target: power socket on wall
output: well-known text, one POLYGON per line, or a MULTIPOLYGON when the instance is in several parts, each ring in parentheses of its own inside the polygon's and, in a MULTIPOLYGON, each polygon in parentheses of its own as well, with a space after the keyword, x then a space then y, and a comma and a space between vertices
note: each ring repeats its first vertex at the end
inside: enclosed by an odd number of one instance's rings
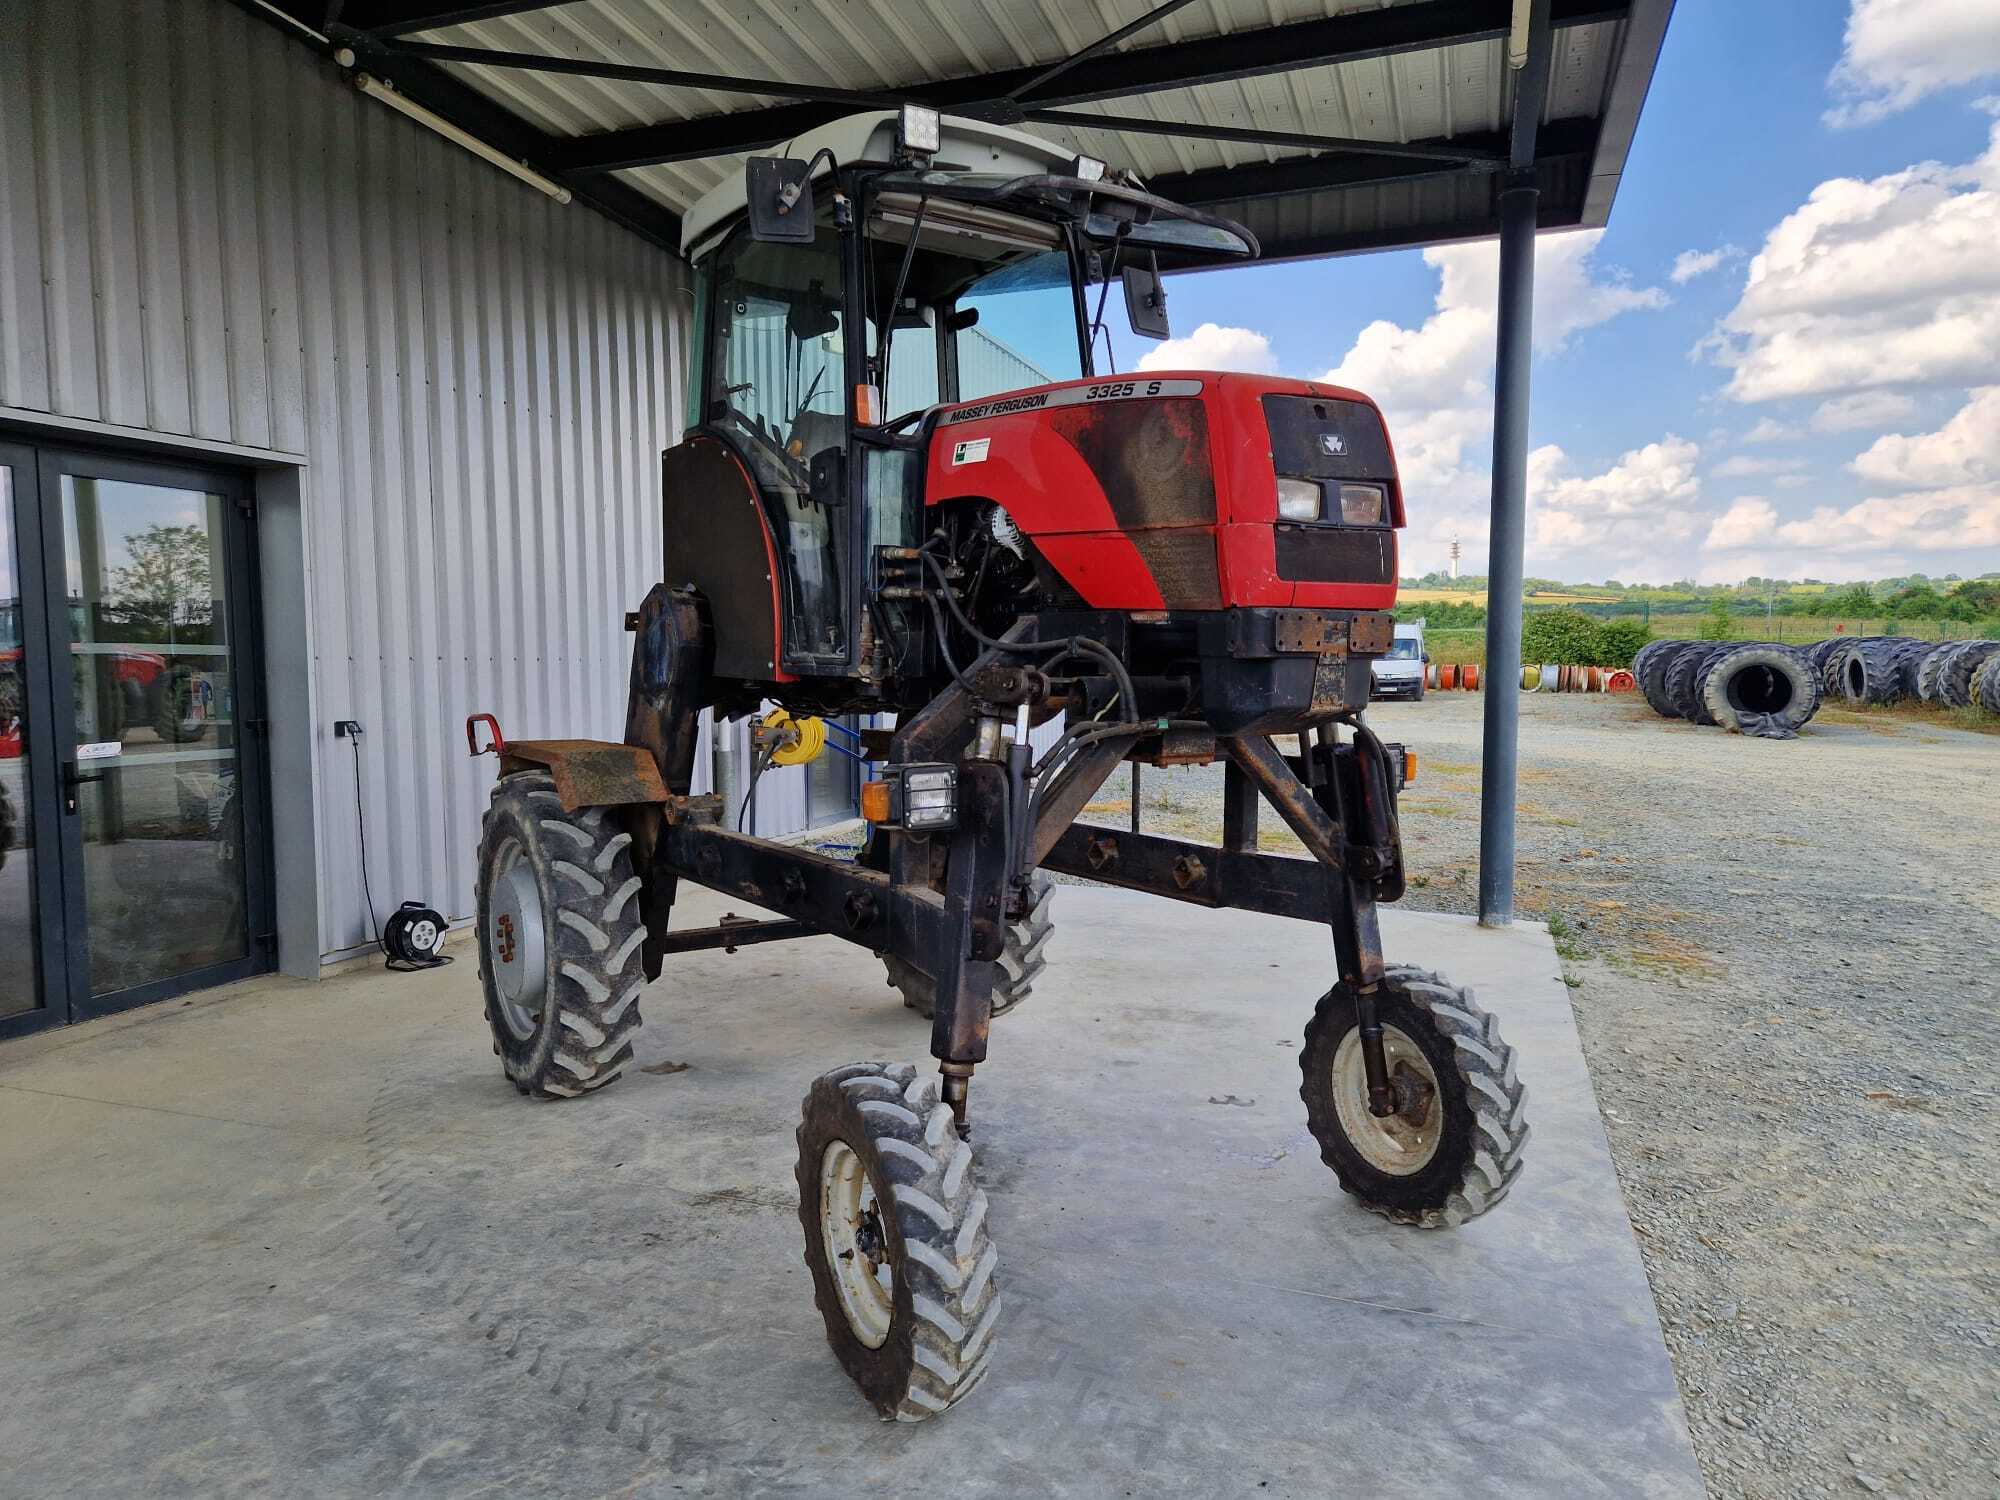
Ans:
POLYGON ((360 721, 349 719, 342 719, 334 722, 334 732, 336 737, 351 737, 358 738, 362 736, 364 732, 360 721))

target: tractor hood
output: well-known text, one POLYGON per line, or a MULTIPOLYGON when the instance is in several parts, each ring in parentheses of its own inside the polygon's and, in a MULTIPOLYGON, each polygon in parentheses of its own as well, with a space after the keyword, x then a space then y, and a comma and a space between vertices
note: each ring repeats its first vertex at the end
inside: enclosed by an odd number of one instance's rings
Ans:
POLYGON ((1395 531, 1405 520, 1394 456, 1380 410, 1360 392, 1321 383, 1213 371, 1175 370, 1055 383, 937 409, 927 420, 926 503, 984 499, 1000 506, 1047 561, 1091 607, 1133 610, 1209 610, 1252 605, 1379 609, 1393 605, 1396 585, 1395 531), (1320 498, 1320 513, 1306 521, 1279 509, 1279 482, 1320 498), (1372 520, 1347 521, 1346 494, 1375 506, 1372 520))

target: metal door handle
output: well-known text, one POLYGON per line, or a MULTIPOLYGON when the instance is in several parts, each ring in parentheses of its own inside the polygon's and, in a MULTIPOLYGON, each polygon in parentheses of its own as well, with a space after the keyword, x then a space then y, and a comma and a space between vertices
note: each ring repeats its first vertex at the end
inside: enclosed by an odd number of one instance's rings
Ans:
POLYGON ((73 759, 63 762, 62 773, 64 810, 66 814, 75 815, 79 809, 78 787, 83 783, 104 781, 109 778, 107 772, 83 773, 78 769, 79 763, 73 759))

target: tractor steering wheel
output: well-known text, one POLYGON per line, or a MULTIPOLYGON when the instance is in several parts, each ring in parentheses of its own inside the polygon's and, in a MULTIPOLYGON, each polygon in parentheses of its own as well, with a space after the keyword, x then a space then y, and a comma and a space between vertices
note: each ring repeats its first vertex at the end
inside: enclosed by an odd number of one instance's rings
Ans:
POLYGON ((779 464, 782 471, 796 476, 803 469, 798 461, 775 439, 768 434, 759 422, 731 404, 725 407, 722 415, 733 420, 736 425, 779 464))

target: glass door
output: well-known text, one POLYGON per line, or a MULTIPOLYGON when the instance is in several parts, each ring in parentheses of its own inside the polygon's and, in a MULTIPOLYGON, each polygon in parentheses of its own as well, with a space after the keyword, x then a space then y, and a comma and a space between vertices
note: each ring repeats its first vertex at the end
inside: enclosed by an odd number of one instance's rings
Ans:
MULTIPOLYGON (((73 1021, 269 967, 271 920, 261 787, 265 785, 247 489, 239 476, 42 447, 35 454, 32 501, 14 467, 17 560, 6 587, 24 624, 8 635, 29 733, 1 738, 0 784, 33 812, 32 866, 15 876, 16 847, 0 870, 0 923, 32 932, 35 974, 0 980, 0 1010, 73 1021), (32 902, 17 892, 41 874, 32 902)), ((6 687, 0 683, 0 723, 8 713, 6 687)))
POLYGON ((31 600, 27 584, 28 570, 39 572, 40 550, 33 451, 0 443, 0 1034, 39 1023, 46 1005, 43 965, 44 923, 60 894, 39 858, 37 833, 42 823, 39 791, 45 791, 33 774, 47 753, 32 740, 42 737, 46 722, 45 694, 32 690, 29 662, 44 660, 38 592, 31 600))

